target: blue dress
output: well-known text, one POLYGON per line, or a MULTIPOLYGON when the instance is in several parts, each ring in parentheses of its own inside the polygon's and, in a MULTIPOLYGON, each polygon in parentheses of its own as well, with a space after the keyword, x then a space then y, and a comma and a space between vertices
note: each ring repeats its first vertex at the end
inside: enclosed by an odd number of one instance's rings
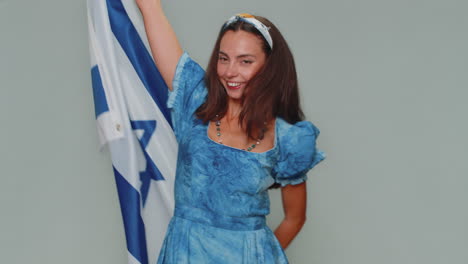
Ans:
POLYGON ((188 263, 205 264, 217 264, 288 263, 282 248, 271 230, 266 224, 265 217, 269 212, 269 203, 268 188, 276 182, 284 186, 288 184, 298 184, 306 180, 306 172, 325 158, 324 153, 316 149, 315 141, 320 131, 311 123, 304 121, 291 125, 280 118, 276 118, 274 148, 262 153, 249 152, 216 143, 208 137, 208 123, 204 123, 194 115, 195 111, 205 100, 207 91, 204 81, 205 71, 185 53, 180 58, 176 71, 173 84, 173 90, 169 95, 168 106, 171 110, 174 131, 179 145, 177 168, 175 184, 175 206, 174 215, 169 225, 158 260, 158 264, 184 264, 188 263))

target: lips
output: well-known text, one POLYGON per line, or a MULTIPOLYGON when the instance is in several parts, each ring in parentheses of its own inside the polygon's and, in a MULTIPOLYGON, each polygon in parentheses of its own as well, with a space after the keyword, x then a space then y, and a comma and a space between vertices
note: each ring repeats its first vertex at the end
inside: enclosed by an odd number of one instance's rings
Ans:
POLYGON ((227 88, 232 89, 239 89, 241 87, 242 83, 238 82, 226 82, 227 86, 227 88))

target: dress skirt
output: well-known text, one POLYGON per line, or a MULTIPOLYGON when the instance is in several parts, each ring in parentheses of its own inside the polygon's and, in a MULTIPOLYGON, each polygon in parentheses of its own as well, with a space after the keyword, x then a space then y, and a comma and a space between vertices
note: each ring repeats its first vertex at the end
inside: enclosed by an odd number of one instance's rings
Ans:
POLYGON ((264 216, 240 218, 224 216, 220 218, 219 216, 200 209, 187 207, 180 208, 178 206, 168 228, 166 237, 162 247, 158 261, 158 264, 249 264, 281 264, 288 263, 287 259, 279 243, 270 228, 266 226, 264 216))

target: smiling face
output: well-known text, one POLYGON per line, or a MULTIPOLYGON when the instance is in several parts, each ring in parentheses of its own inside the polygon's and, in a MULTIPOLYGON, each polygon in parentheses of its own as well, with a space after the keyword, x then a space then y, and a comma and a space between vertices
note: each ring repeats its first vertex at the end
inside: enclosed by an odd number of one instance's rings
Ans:
POLYGON ((266 55, 263 49, 263 42, 261 38, 251 33, 242 30, 236 31, 228 30, 221 39, 217 67, 217 74, 220 81, 224 87, 230 100, 238 100, 242 98, 248 83, 265 64, 266 55))

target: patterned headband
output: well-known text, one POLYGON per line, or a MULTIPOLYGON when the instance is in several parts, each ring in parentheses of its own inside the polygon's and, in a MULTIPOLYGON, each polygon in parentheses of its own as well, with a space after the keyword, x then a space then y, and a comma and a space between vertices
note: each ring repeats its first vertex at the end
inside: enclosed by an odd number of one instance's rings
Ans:
POLYGON ((253 15, 245 13, 241 13, 233 16, 229 19, 228 19, 223 28, 225 28, 233 23, 237 22, 238 21, 243 21, 252 25, 260 32, 265 39, 269 45, 272 50, 273 46, 273 42, 270 34, 269 31, 270 28, 266 26, 261 22, 254 17, 253 15))

